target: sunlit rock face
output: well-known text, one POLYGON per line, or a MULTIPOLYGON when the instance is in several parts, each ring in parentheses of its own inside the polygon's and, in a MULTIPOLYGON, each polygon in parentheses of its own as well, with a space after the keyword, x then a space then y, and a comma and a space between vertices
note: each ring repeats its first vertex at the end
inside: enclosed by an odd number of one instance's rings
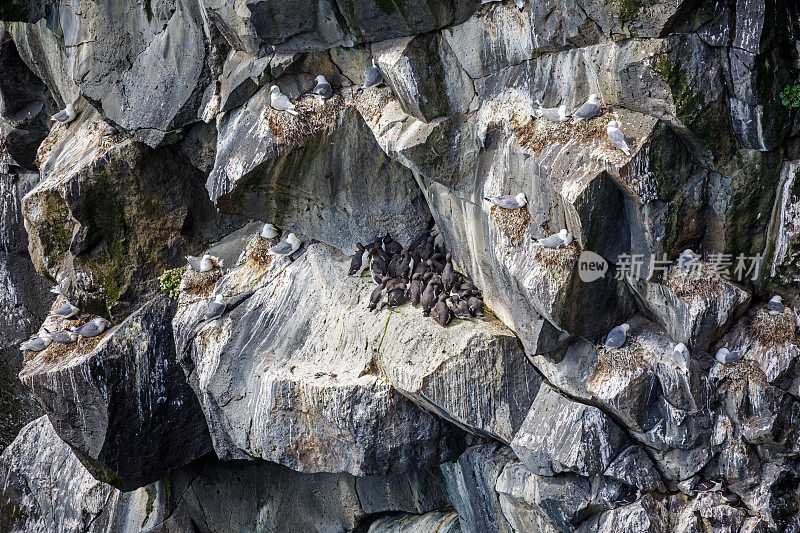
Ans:
MULTIPOLYGON (((0 513, 1 529, 85 531, 319 531, 330 532, 794 531, 798 526, 800 379, 798 375, 798 182, 800 131, 792 89, 799 81, 797 6, 787 1, 395 1, 147 0, 138 1, 11 0, 0 10, 0 206, 0 353, 9 364, 8 381, 26 385, 49 416, 26 427, 0 460, 8 504, 0 513), (346 275, 356 246, 389 234, 406 248, 426 230, 442 252, 451 252, 454 269, 477 285, 486 316, 440 326, 408 304, 370 313, 371 277, 346 275), (15 377, 19 343, 32 333, 74 327, 96 313, 113 321, 104 336, 23 354, 22 381, 15 377), (53 301, 42 293, 54 281, 82 312, 74 319, 44 318, 53 301), (601 104, 593 119, 549 121, 539 107, 576 111, 593 93, 601 104), (210 272, 172 270, 204 251, 217 257, 210 272), (268 249, 293 232, 303 243, 292 257, 273 256, 268 249), (524 193, 527 205, 506 211, 486 198, 524 193), (563 249, 545 248, 537 241, 563 229, 573 238, 563 249), (630 325, 623 345, 606 349, 606 334, 623 323, 630 325), (276 86, 290 99, 298 115, 271 108, 276 86), (685 249, 694 251, 699 277, 674 264, 685 249), (72 102, 78 117, 66 125, 46 118, 72 102), (334 93, 325 101, 310 94, 322 74, 334 93), (204 319, 215 295, 226 303, 221 317, 204 319), (257 237, 263 221, 278 226, 276 238, 257 237), (624 131, 625 145, 608 137, 612 120, 624 131), (374 63, 383 83, 361 87, 374 63), (714 357, 723 347, 742 359, 723 363, 714 357), (773 295, 783 296, 783 312, 766 307, 773 295), (587 260, 602 274, 587 280, 587 260)), ((0 406, 4 442, 37 413, 0 406)), ((10 398, 31 397, 5 384, 10 398)))
MULTIPOLYGON (((131 490, 150 483, 210 451, 208 432, 196 398, 192 393, 175 356, 175 343, 170 321, 176 305, 163 295, 147 304, 118 326, 97 337, 82 338, 72 345, 51 344, 46 350, 37 353, 27 352, 20 378, 42 404, 59 436, 70 445, 78 457, 95 477, 122 490, 131 490)), ((65 328, 66 320, 50 317, 44 324, 51 332, 65 328)))

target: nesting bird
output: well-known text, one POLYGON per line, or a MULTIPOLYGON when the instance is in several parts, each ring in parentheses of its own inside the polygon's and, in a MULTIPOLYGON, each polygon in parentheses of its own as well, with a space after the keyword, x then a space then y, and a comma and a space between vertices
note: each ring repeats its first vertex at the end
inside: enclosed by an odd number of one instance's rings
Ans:
POLYGON ((215 266, 215 262, 221 267, 223 266, 223 262, 217 258, 208 254, 206 254, 201 257, 187 255, 186 258, 190 268, 198 272, 203 273, 211 271, 215 266))
POLYGON ((715 359, 721 364, 726 365, 734 363, 740 360, 743 355, 742 349, 731 351, 726 347, 723 347, 718 350, 715 355, 715 359))
POLYGON ((289 233, 289 235, 283 240, 269 249, 268 254, 272 255, 287 256, 293 255, 300 247, 302 243, 296 236, 294 233, 289 233))
POLYGON ((543 246, 548 248, 555 249, 565 248, 567 246, 572 242, 573 236, 566 229, 562 229, 557 233, 542 239, 536 239, 534 244, 543 246))
POLYGON ((333 90, 331 86, 327 81, 323 75, 317 75, 316 78, 316 85, 312 91, 311 95, 318 99, 323 100, 327 100, 333 96, 333 90))
POLYGON ((771 298, 766 307, 768 314, 772 316, 783 314, 785 310, 784 304, 782 303, 783 299, 780 295, 776 295, 771 298))
POLYGON ((79 335, 90 338, 95 337, 103 333, 110 324, 107 320, 101 317, 95 317, 95 318, 83 325, 75 329, 75 332, 79 335))
POLYGON ((625 344, 630 327, 628 323, 624 323, 612 329, 607 336, 605 342, 605 349, 608 350, 620 348, 625 344))
POLYGON ((37 336, 27 340, 20 344, 20 351, 30 351, 39 352, 47 348, 52 342, 52 338, 48 330, 42 327, 43 333, 38 334, 37 336))
POLYGON ((372 66, 366 71, 364 75, 364 79, 362 89, 366 89, 378 86, 383 80, 382 75, 376 64, 374 57, 372 60, 372 66))
POLYGON ((57 316, 63 318, 73 318, 79 312, 79 308, 73 305, 69 302, 66 303, 53 310, 48 313, 52 316, 57 316))
POLYGON ((521 192, 516 195, 506 195, 490 197, 485 197, 485 200, 504 209, 511 210, 519 209, 527 204, 527 199, 525 194, 521 192))
POLYGON ((55 114, 51 117, 51 121, 62 122, 60 123, 68 124, 76 118, 76 113, 73 103, 69 103, 66 107, 55 114))
POLYGON ((273 85, 270 89, 269 93, 270 97, 270 106, 277 111, 284 111, 297 117, 299 114, 296 110, 296 106, 292 103, 286 95, 282 93, 280 89, 277 85, 273 85))
POLYGON ((259 235, 263 238, 268 239, 273 239, 279 235, 277 228, 270 223, 263 223, 260 229, 259 235))
POLYGON ((678 258, 677 263, 678 268, 685 271, 691 270, 697 266, 697 261, 696 263, 697 255, 690 249, 685 249, 678 258))
POLYGON ((565 122, 569 120, 570 116, 567 112, 566 105, 562 105, 556 108, 545 108, 539 107, 534 110, 534 116, 544 118, 550 122, 559 123, 565 122))
POLYGON ((672 357, 675 364, 678 368, 685 372, 689 371, 690 353, 687 347, 684 343, 679 343, 674 346, 672 357))
POLYGON ((62 344, 69 344, 73 343, 77 340, 78 336, 74 329, 70 329, 57 332, 50 333, 50 337, 51 337, 53 341, 62 344))
POLYGON ((607 126, 607 136, 612 145, 624 153, 625 155, 630 156, 631 152, 625 134, 621 128, 621 123, 617 121, 610 121, 607 126))
POLYGON ((205 321, 213 320, 222 316, 226 309, 226 304, 222 295, 218 293, 212 300, 207 303, 206 310, 204 317, 205 321))
POLYGON ((589 96, 588 100, 572 113, 573 120, 573 124, 585 120, 589 120, 597 116, 600 112, 601 106, 600 101, 597 95, 593 93, 589 96))

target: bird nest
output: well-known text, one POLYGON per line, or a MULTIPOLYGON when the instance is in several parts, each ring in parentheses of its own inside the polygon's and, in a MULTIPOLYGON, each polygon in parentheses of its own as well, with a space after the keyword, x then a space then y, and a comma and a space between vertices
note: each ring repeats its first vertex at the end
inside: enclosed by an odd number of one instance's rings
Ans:
POLYGON ((718 297, 722 280, 718 273, 701 263, 697 263, 693 269, 686 271, 676 266, 670 269, 665 282, 665 286, 669 290, 677 297, 685 302, 690 304, 699 301, 711 301, 718 297))
POLYGON ((373 127, 379 122, 383 112, 389 103, 395 100, 394 96, 391 91, 383 89, 376 89, 364 90, 354 101, 356 108, 360 113, 366 122, 373 127))
POLYGON ((598 352, 598 364, 595 373, 596 377, 610 377, 622 375, 637 375, 648 369, 650 366, 647 362, 648 357, 652 355, 636 337, 629 336, 623 346, 615 349, 607 350, 603 344, 596 347, 598 352))
POLYGON ((545 267, 548 272, 565 271, 571 271, 574 267, 577 260, 580 254, 577 244, 573 241, 570 245, 559 249, 553 249, 542 246, 534 246, 532 254, 535 260, 541 265, 545 267))
POLYGON ((615 119, 612 114, 601 111, 601 115, 590 120, 584 120, 572 125, 571 118, 568 122, 556 123, 552 122, 542 117, 533 119, 526 124, 513 130, 513 134, 521 146, 539 156, 544 149, 554 144, 563 146, 573 141, 579 143, 586 143, 594 141, 604 141, 609 150, 617 150, 610 143, 606 131, 608 123, 615 119))
POLYGON ((796 321, 792 311, 787 308, 781 315, 770 315, 764 306, 753 315, 749 325, 749 330, 752 336, 763 344, 770 345, 779 345, 787 343, 792 343, 797 340, 796 329, 796 321))
POLYGON ((766 376, 757 363, 743 358, 736 362, 723 366, 719 371, 718 376, 720 381, 727 381, 732 388, 741 389, 747 386, 751 381, 757 384, 763 385, 767 384, 766 376))
POLYGON ((490 215, 502 233, 514 247, 523 244, 527 228, 531 221, 531 217, 526 207, 512 210, 504 209, 496 205, 492 205, 490 209, 490 215))
POLYGON ((331 98, 325 101, 310 97, 306 97, 294 102, 299 116, 295 116, 287 112, 275 110, 270 106, 265 106, 264 115, 270 130, 279 144, 297 144, 312 135, 327 128, 335 122, 343 109, 347 107, 341 95, 336 94, 331 98))
MULTIPOLYGON (((41 352, 26 352, 22 362, 25 364, 37 358, 47 365, 54 365, 60 362, 64 362, 74 358, 86 355, 92 352, 103 339, 109 331, 108 329, 99 335, 94 337, 87 337, 79 336, 75 342, 70 344, 65 344, 53 342, 46 349, 41 352)), ((91 319, 87 318, 83 323, 87 322, 91 319)))
POLYGON ((269 254, 270 248, 279 242, 279 238, 267 239, 256 234, 248 241, 245 247, 244 253, 240 262, 241 264, 251 262, 269 266, 272 262, 275 256, 269 254))
POLYGON ((217 281, 222 276, 220 268, 215 268, 207 272, 198 272, 188 267, 182 279, 180 292, 196 295, 207 295, 212 291, 217 281))

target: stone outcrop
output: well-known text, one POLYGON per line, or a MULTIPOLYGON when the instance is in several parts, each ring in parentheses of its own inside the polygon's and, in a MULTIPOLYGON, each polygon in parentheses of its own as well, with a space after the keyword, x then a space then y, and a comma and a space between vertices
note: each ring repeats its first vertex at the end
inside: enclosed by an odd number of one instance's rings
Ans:
MULTIPOLYGON (((175 312, 175 304, 163 295, 144 306, 118 326, 98 337, 83 338, 71 345, 52 344, 42 352, 28 353, 20 377, 43 406, 60 437, 68 443, 89 471, 100 480, 126 491, 146 485, 206 454, 211 448, 204 417, 177 361, 171 319, 175 312)), ((44 323, 51 330, 61 329, 54 317, 44 323)))

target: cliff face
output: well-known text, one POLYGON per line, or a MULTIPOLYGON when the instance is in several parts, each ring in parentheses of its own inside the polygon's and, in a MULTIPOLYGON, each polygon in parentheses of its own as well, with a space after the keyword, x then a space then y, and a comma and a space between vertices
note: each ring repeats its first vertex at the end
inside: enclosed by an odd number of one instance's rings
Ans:
POLYGON ((800 531, 800 344, 797 304, 800 293, 800 129, 794 101, 779 94, 800 84, 798 7, 792 1, 428 1, 12 0, 0 6, 0 254, 0 428, 3 531, 260 531, 481 532, 800 531), (346 276, 356 245, 390 233, 403 247, 431 228, 458 270, 481 290, 487 316, 440 326, 409 304, 370 313, 371 279, 346 276), (75 322, 45 315, 66 300, 114 324, 104 335, 19 356, 18 345, 40 327, 61 331, 75 322), (304 245, 292 258, 268 256, 257 220, 298 234, 304 245), (210 273, 177 272, 169 297, 161 292, 158 276, 204 250, 225 261, 210 273), (599 116, 585 122, 550 122, 536 108, 578 108, 592 93, 602 101, 599 116), (523 192, 528 200, 522 210, 504 211, 484 198, 523 192), (575 238, 569 247, 551 250, 534 242, 564 228, 575 238), (604 335, 624 321, 631 325, 624 347, 605 350, 604 335), (672 265, 686 247, 701 252, 695 277, 672 265), (297 104, 298 117, 269 106, 273 84, 297 104), (630 146, 630 155, 612 146, 605 129, 618 120, 630 146), (321 102, 308 94, 321 73, 333 87, 334 97, 321 102), (227 311, 217 320, 203 320, 209 299, 224 294, 227 311), (742 349, 743 360, 723 366, 713 356, 719 348, 742 349), (608 270, 593 282, 585 279, 587 251, 608 270), (385 83, 370 89, 360 87, 374 60, 385 83), (72 103, 78 116, 65 124, 47 118, 72 103), (676 342, 691 350, 687 369, 674 364, 676 342), (785 312, 771 315, 765 304, 776 293, 784 298, 785 312), (65 294, 52 302, 52 282, 65 294))

